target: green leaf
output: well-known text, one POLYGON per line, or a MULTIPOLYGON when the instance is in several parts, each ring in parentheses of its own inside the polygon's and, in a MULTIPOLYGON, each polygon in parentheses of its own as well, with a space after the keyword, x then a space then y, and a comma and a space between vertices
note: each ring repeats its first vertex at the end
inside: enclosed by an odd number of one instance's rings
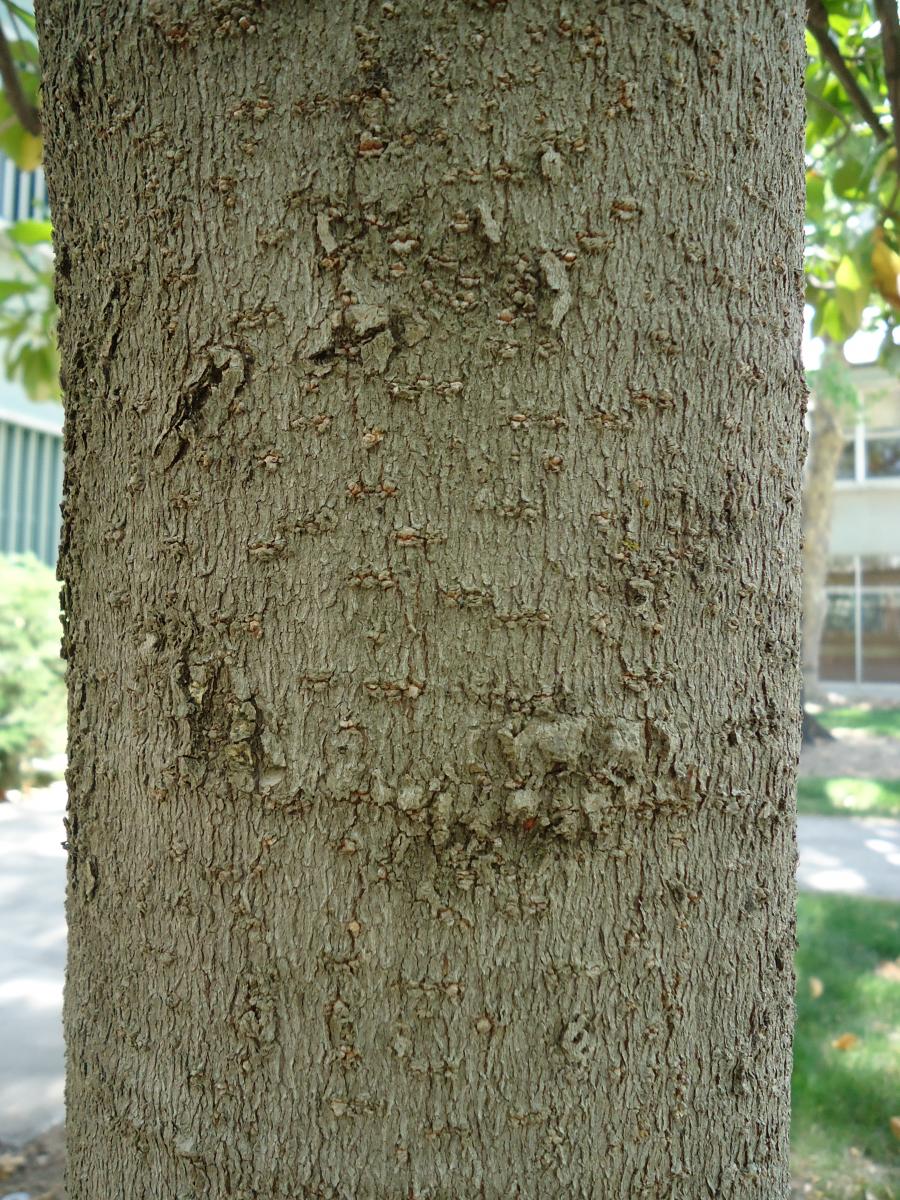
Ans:
POLYGON ((846 331, 846 326, 839 303, 833 294, 817 309, 814 315, 812 326, 813 336, 825 336, 835 342, 842 343, 849 335, 846 331))
POLYGON ((24 219, 11 225, 7 231, 7 236, 14 241, 22 245, 52 244, 52 226, 49 220, 24 219))
POLYGON ((844 255, 838 265, 835 275, 835 282, 840 289, 857 290, 862 286, 862 280, 858 269, 853 259, 848 255, 844 255))
POLYGON ((59 396, 58 372, 58 362, 55 348, 51 343, 40 346, 28 346, 21 360, 21 376, 22 382, 31 399, 37 401, 50 400, 59 396))
MULTIPOLYGON (((0 150, 8 156, 22 170, 33 170, 41 164, 43 144, 42 139, 27 132, 23 127, 14 112, 5 93, 0 90, 0 150)), ((25 69, 18 72, 19 81, 23 92, 28 100, 37 107, 39 103, 40 77, 36 66, 32 69, 25 69)), ((16 42, 13 46, 30 47, 30 43, 16 42)), ((23 50, 23 54, 37 51, 32 46, 30 51, 23 50)))
POLYGON ((813 220, 812 214, 820 214, 824 208, 825 200, 825 177, 817 171, 809 170, 806 174, 806 202, 807 212, 813 220))
POLYGON ((33 31, 37 29, 34 15, 26 9, 10 0, 3 0, 4 6, 24 23, 33 31))
POLYGON ((16 122, 15 126, 4 128, 0 134, 0 150, 22 170, 27 171, 35 170, 41 164, 43 151, 43 143, 41 138, 37 138, 30 134, 20 125, 16 122))
POLYGON ((835 13, 829 16, 829 24, 833 33, 840 35, 845 35, 849 33, 858 22, 854 16, 843 15, 835 13))
POLYGON ((852 290, 837 286, 834 296, 834 300, 840 314, 841 326, 841 335, 837 340, 844 341, 858 331, 868 300, 868 290, 852 290))
POLYGON ((31 171, 41 164, 43 146, 42 139, 27 133, 13 112, 5 93, 0 92, 0 150, 4 153, 22 170, 31 171))
POLYGON ((835 171, 832 177, 832 187, 836 195, 846 198, 855 199, 860 198, 866 194, 866 163, 855 158, 847 157, 835 171))
POLYGON ((13 60, 18 64, 26 64, 36 68, 39 64, 39 58, 38 45, 33 41, 21 39, 10 41, 8 45, 13 60))
POLYGON ((14 315, 6 311, 0 311, 0 337, 9 343, 9 348, 6 353, 7 368, 15 364, 13 352, 13 347, 17 340, 27 332, 29 324, 30 314, 26 312, 20 312, 14 315))
POLYGON ((820 368, 816 371, 808 373, 810 386, 817 394, 827 399, 832 406, 845 410, 853 410, 859 408, 860 398, 855 386, 851 370, 845 359, 842 351, 832 348, 823 356, 820 368))
POLYGON ((31 291, 34 285, 28 282, 12 280, 0 281, 0 304, 12 296, 25 294, 31 291))

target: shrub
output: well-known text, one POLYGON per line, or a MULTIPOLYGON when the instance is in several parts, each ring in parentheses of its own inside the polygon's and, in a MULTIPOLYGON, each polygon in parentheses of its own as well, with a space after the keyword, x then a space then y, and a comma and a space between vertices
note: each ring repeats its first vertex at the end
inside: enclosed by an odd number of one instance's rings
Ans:
POLYGON ((60 753, 65 747, 66 703, 63 662, 60 656, 61 629, 59 615, 58 587, 53 571, 30 555, 0 556, 0 799, 6 789, 20 784, 30 758, 60 753))

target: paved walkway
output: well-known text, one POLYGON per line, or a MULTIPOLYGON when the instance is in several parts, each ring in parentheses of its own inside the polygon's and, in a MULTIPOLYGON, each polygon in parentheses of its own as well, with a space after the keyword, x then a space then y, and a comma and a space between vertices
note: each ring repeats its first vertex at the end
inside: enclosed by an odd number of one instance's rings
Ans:
POLYGON ((830 816, 801 816, 798 821, 799 861, 797 876, 799 889, 814 892, 833 892, 900 901, 900 819, 830 816))
MULTIPOLYGON (((63 1044, 60 1024, 65 955, 63 816, 65 804, 64 787, 58 786, 19 801, 0 804, 0 1143, 20 1143, 63 1118, 63 1044)), ((799 826, 800 856, 798 879, 801 888, 900 900, 900 824, 898 820, 837 817, 802 817, 799 826)))
POLYGON ((0 1142, 20 1142, 60 1120, 63 1113, 63 1048, 61 1016, 66 937, 64 910, 65 876, 64 826, 65 790, 61 785, 36 793, 21 802, 0 803, 0 1142))

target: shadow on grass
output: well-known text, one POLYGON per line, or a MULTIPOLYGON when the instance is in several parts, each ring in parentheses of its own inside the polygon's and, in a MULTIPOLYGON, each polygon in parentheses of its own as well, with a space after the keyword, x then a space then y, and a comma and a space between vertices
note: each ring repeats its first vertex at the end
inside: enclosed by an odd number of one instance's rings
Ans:
POLYGON ((829 729, 842 728, 860 730, 865 730, 871 734, 900 737, 900 707, 890 708, 870 708, 866 706, 856 706, 828 710, 817 714, 817 719, 829 729))

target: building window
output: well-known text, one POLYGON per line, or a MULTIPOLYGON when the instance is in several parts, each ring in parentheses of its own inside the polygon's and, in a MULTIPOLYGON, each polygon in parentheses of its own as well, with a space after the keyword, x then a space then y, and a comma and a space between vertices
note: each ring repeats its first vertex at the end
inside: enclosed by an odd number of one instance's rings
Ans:
POLYGON ((865 478, 900 478, 900 433, 895 431, 882 433, 872 431, 865 434, 865 478))
POLYGON ((13 222, 27 218, 43 218, 47 216, 48 204, 46 186, 43 171, 39 168, 34 171, 22 171, 10 160, 0 152, 0 220, 13 222))
POLYGON ((852 430, 848 431, 839 461, 836 476, 838 482, 859 484, 871 481, 900 480, 900 429, 867 428, 861 419, 852 430))
POLYGON ((830 565, 826 585, 827 609, 820 653, 820 676, 824 681, 866 683, 900 683, 900 555, 834 559, 830 565))

